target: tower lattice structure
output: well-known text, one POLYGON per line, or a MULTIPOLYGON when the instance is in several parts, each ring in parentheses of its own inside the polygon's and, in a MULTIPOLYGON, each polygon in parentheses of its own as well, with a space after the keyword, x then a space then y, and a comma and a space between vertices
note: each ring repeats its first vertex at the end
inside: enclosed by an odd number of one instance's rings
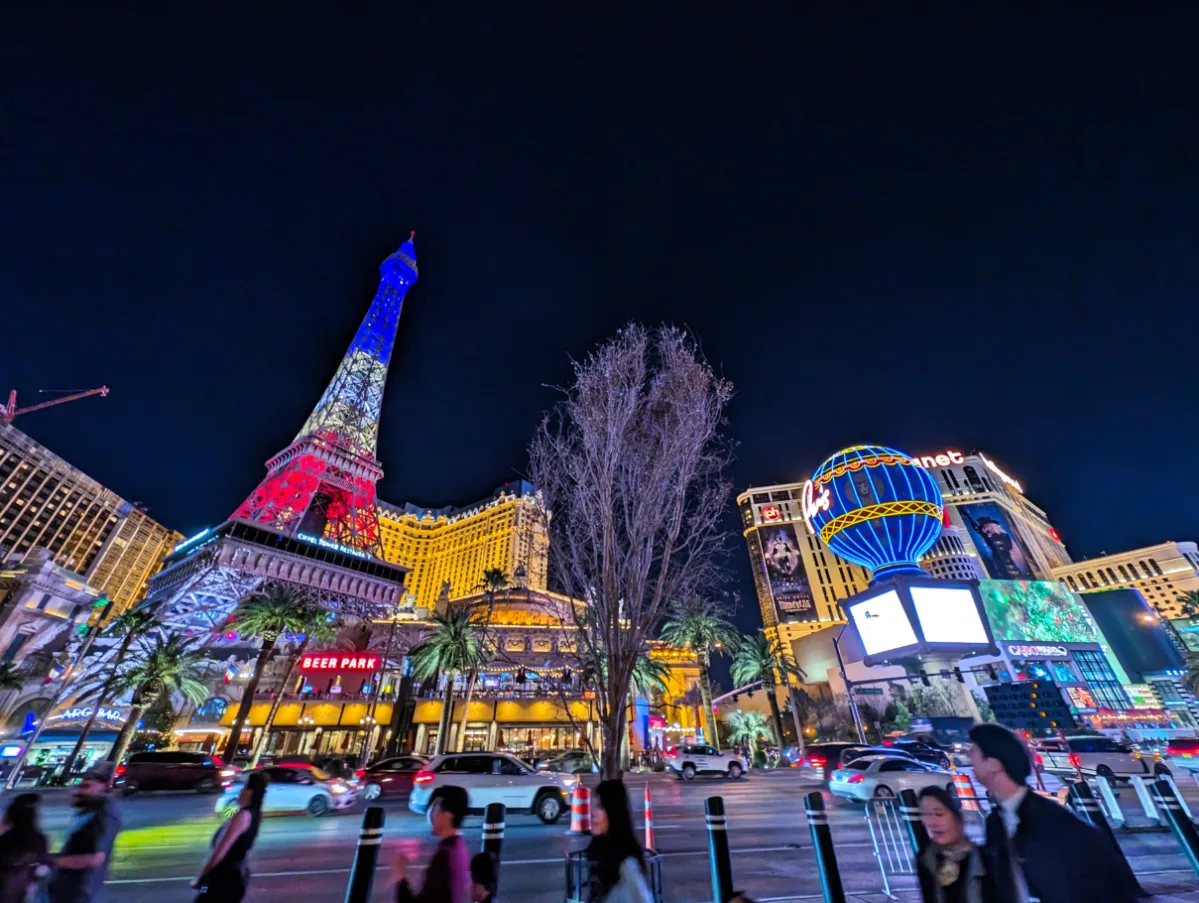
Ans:
POLYGON ((376 482, 384 474, 376 456, 378 429, 383 393, 405 294, 419 277, 412 237, 382 263, 379 288, 345 355, 322 396, 291 444, 266 462, 268 474, 230 518, 251 521, 288 533, 322 538, 382 557, 376 501, 376 482))

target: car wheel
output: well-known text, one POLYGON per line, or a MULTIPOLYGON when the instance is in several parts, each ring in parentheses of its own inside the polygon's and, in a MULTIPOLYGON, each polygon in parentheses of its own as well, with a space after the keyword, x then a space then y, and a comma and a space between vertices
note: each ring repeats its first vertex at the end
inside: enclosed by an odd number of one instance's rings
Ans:
POLYGON ((121 790, 123 796, 128 797, 132 797, 138 793, 138 785, 134 782, 126 781, 121 790))
POLYGON ((695 779, 697 773, 695 767, 689 763, 683 766, 681 772, 682 778, 687 781, 691 781, 695 779))
POLYGON ((201 794, 205 794, 215 792, 218 788, 216 782, 210 778, 206 778, 199 783, 196 788, 196 791, 201 794))
POLYGON ((329 810, 329 801, 323 796, 317 795, 310 800, 306 808, 307 813, 315 817, 319 817, 329 810))
POLYGON ((1115 779, 1114 773, 1107 765, 1099 765, 1096 769, 1096 776, 1105 778, 1110 782, 1114 783, 1115 779))
POLYGON ((893 791, 886 785, 878 785, 873 792, 873 797, 880 800, 893 799, 895 795, 893 791))
POLYGON ((364 800, 371 801, 377 800, 381 795, 381 789, 380 785, 373 783, 368 783, 365 787, 362 794, 364 800))
POLYGON ((1162 763, 1156 763, 1154 772, 1156 776, 1171 776, 1172 773, 1169 767, 1162 763))
POLYGON ((545 792, 536 802, 533 810, 543 824, 554 824, 560 819, 565 807, 559 794, 552 792, 545 792))
POLYGON ((728 777, 735 780, 741 778, 743 773, 742 766, 736 762, 729 765, 728 773, 728 777))

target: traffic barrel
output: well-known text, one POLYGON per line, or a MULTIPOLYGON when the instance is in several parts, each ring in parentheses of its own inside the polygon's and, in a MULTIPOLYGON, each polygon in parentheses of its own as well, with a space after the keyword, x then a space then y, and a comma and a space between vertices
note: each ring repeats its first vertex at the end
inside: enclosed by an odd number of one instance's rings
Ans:
POLYGON ((814 848, 825 903, 847 903, 834 850, 828 818, 822 795, 818 792, 811 792, 805 796, 806 813, 814 848))
POLYGON ((1152 784, 1152 791, 1159 808, 1165 815, 1192 869, 1199 875, 1199 832, 1192 821, 1186 815, 1171 783, 1165 780, 1158 780, 1152 784))
POLYGON ((910 789, 902 789, 899 794, 901 814, 912 850, 915 859, 923 853, 929 842, 929 835, 920 818, 919 800, 914 790, 910 789))
POLYGON ((1089 785, 1084 781, 1071 782, 1069 789, 1071 805, 1080 818, 1105 835, 1119 858, 1118 868, 1125 873, 1124 877, 1135 889, 1139 896, 1146 896, 1145 892, 1139 885, 1112 829, 1089 785))
POLYGON ((486 809, 482 833, 482 852, 490 856, 494 865, 494 873, 495 877, 491 892, 490 898, 493 902, 498 900, 498 882, 503 841, 505 829, 505 820, 506 810, 503 803, 489 803, 486 809))
POLYGON ((590 795, 590 789, 582 785, 581 780, 574 788, 571 804, 571 817, 569 835, 591 835, 590 795))
POLYGON ((645 817, 645 849, 650 852, 654 851, 656 847, 653 818, 651 791, 647 783, 644 793, 645 817))
POLYGON ((961 772, 956 772, 953 776, 953 783, 956 794, 965 811, 981 812, 981 807, 976 790, 970 776, 961 772))
POLYGON ((709 844, 710 871, 713 901, 728 901, 734 892, 730 853, 723 799, 717 796, 709 798, 705 801, 705 810, 709 844))
POLYGON ((370 900, 382 837, 384 820, 384 811, 381 807, 373 806, 365 811, 355 857, 345 898, 345 903, 366 903, 370 900))

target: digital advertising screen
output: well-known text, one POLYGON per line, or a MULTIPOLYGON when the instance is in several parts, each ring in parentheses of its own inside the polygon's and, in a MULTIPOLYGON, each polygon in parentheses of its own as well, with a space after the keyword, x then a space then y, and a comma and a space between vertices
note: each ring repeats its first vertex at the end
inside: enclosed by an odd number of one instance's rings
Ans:
POLYGON ((863 650, 867 656, 879 656, 889 651, 916 645, 917 639, 898 593, 892 589, 865 600, 852 604, 848 612, 861 640, 863 650))
POLYGON ((1085 607, 1076 595, 1060 584, 1052 581, 990 580, 979 580, 979 589, 985 612, 995 638, 1001 641, 1018 640, 1065 643, 1100 643, 1099 634, 1085 607))
POLYGON ((918 621, 926 642, 932 644, 977 645, 985 646, 989 644, 986 628, 978 609, 973 592, 968 587, 940 587, 912 586, 909 590, 918 621))
POLYGON ((795 525, 789 523, 759 529, 759 536, 762 546, 762 556, 768 582, 780 619, 790 621, 816 621, 817 615, 810 583, 805 572, 795 525))
POLYGON ((1008 515, 993 501, 960 506, 959 512, 989 576, 998 580, 1029 580, 1034 578, 1031 561, 1027 551, 1015 532, 1008 515))

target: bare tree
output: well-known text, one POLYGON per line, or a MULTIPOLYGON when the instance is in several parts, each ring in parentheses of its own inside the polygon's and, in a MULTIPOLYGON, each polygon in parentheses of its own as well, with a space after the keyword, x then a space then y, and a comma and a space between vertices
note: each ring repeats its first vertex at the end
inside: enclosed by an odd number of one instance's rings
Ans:
POLYGON ((546 416, 530 447, 530 478, 545 495, 551 548, 550 565, 554 588, 586 603, 572 608, 584 659, 605 665, 596 703, 604 740, 602 771, 607 776, 618 776, 625 707, 635 664, 672 601, 706 595, 720 579, 727 535, 718 526, 731 490, 722 473, 731 456, 731 444, 722 433, 725 407, 732 395, 732 385, 714 373, 689 333, 669 326, 651 330, 632 323, 574 366, 574 384, 563 391, 564 399, 546 416))

